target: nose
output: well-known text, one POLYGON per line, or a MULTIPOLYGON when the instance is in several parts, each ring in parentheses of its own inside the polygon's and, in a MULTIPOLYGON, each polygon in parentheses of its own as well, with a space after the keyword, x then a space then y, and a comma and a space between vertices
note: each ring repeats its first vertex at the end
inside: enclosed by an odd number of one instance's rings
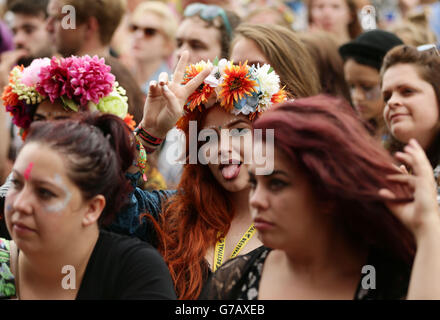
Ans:
POLYGON ((25 186, 19 191, 14 195, 8 196, 12 197, 11 201, 6 200, 6 202, 8 202, 12 204, 12 209, 19 212, 27 215, 32 213, 32 207, 33 197, 28 187, 25 186))
POLYGON ((256 211, 256 212, 261 211, 268 209, 269 205, 269 200, 265 191, 265 189, 261 182, 255 188, 251 189, 250 194, 249 201, 250 207, 256 211))
POLYGON ((401 105, 402 104, 398 94, 396 93, 392 93, 392 94, 388 101, 387 102, 388 107, 392 109, 393 108, 395 108, 401 105))
POLYGON ((23 31, 19 30, 14 36, 14 43, 17 49, 24 48, 27 41, 23 31))
POLYGON ((351 97, 353 101, 354 102, 358 102, 363 100, 364 96, 364 92, 357 86, 351 88, 350 93, 351 93, 351 97))

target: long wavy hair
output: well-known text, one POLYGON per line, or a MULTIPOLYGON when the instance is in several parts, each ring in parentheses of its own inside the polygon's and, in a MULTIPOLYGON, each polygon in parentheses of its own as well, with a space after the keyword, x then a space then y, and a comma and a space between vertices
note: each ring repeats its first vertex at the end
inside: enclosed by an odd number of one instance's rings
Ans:
MULTIPOLYGON (((180 182, 178 186, 178 193, 165 204, 159 225, 155 224, 158 237, 158 248, 169 268, 176 290, 179 299, 196 299, 200 295, 203 285, 209 274, 209 266, 205 258, 208 249, 214 246, 220 235, 225 235, 228 231, 235 213, 234 206, 229 193, 215 179, 207 165, 186 163, 184 167, 180 182)), ((197 136, 200 131, 205 118, 208 112, 199 112, 196 108, 182 126, 186 137, 187 160, 189 151, 189 121, 197 121, 197 136)))
POLYGON ((299 99, 293 102, 288 102, 268 111, 254 123, 254 128, 264 130, 274 128, 275 142, 276 148, 282 150, 300 169, 307 177, 316 195, 322 200, 333 205, 332 215, 336 224, 353 244, 368 248, 375 247, 404 262, 411 263, 415 252, 415 244, 413 236, 385 205, 385 199, 377 193, 382 187, 391 190, 396 194, 396 202, 412 201, 412 193, 408 186, 387 180, 386 175, 400 173, 393 164, 393 160, 387 151, 371 137, 348 104, 340 99, 328 96, 319 96, 299 99))

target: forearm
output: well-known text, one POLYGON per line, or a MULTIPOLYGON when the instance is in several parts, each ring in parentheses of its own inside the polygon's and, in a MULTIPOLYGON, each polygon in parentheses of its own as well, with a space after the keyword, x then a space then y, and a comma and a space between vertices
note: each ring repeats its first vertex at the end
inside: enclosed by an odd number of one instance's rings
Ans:
POLYGON ((409 288, 407 298, 409 300, 423 300, 427 299, 432 300, 440 300, 440 223, 436 223, 435 225, 429 227, 417 240, 417 250, 413 265, 409 288))

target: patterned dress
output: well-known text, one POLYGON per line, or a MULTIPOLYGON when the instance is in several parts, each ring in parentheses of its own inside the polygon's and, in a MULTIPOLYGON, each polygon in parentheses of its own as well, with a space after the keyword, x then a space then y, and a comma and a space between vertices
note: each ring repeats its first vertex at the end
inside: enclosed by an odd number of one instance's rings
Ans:
POLYGON ((15 279, 10 269, 10 241, 0 238, 0 299, 5 298, 9 298, 14 297, 16 293, 15 283, 15 279))

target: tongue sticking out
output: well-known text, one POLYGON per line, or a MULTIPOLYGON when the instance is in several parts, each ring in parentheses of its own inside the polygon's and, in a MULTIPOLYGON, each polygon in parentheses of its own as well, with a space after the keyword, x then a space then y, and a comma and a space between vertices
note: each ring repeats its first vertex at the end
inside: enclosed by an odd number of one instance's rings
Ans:
POLYGON ((239 175, 240 171, 240 165, 236 164, 232 164, 224 167, 223 167, 221 171, 223 176, 226 180, 230 180, 235 178, 239 175))

